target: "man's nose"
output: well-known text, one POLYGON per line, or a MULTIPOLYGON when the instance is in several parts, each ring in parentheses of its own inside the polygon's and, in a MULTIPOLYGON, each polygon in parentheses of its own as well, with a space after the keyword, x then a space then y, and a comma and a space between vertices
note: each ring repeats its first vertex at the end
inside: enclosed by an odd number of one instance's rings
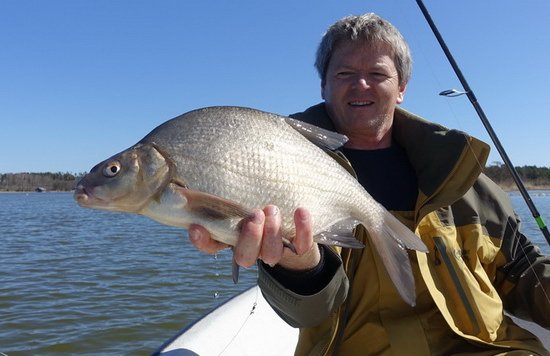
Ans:
POLYGON ((354 88, 357 89, 366 89, 370 87, 370 83, 368 79, 369 78, 363 77, 365 76, 361 76, 357 78, 356 79, 353 84, 354 88))

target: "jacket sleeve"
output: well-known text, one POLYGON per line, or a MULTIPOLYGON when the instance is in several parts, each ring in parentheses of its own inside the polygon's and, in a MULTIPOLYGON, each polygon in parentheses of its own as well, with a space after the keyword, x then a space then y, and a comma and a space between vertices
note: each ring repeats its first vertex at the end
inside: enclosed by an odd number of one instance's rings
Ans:
POLYGON ((290 278, 285 278, 285 273, 281 273, 260 262, 258 267, 259 273, 258 284, 266 300, 281 318, 291 326, 300 328, 316 326, 322 322, 342 304, 348 293, 349 283, 338 254, 328 247, 321 247, 324 251, 322 265, 317 273, 322 274, 322 284, 315 290, 307 291, 297 286, 300 284, 290 278))
POLYGON ((540 249, 531 242, 527 237, 513 229, 515 233, 504 238, 501 252, 505 255, 506 263, 498 269, 497 275, 501 281, 503 299, 505 310, 520 318, 533 321, 546 328, 550 328, 550 256, 541 255, 540 249))
POLYGON ((533 244, 527 237, 520 232, 520 220, 514 211, 507 194, 502 191, 494 182, 482 175, 476 184, 478 193, 484 202, 483 206, 484 214, 487 218, 486 227, 491 236, 497 236, 501 238, 501 244, 496 263, 496 275, 494 283, 503 301, 504 309, 513 315, 523 319, 533 321, 546 328, 550 328, 550 256, 543 255, 538 247, 533 244))

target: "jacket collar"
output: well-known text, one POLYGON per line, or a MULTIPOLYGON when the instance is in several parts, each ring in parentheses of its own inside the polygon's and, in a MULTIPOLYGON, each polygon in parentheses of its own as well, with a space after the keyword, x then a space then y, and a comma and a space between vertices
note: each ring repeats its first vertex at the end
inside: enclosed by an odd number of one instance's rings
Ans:
MULTIPOLYGON (((412 165, 416 172, 420 191, 419 205, 433 204, 440 206, 449 205, 465 194, 468 189, 472 186, 484 167, 489 153, 489 145, 461 131, 450 129, 438 124, 426 120, 397 106, 394 116, 393 138, 406 152, 412 165)), ((335 128, 326 110, 323 102, 309 108, 304 112, 290 115, 295 118, 335 132, 335 128)), ((431 205, 432 209, 437 207, 431 205)))

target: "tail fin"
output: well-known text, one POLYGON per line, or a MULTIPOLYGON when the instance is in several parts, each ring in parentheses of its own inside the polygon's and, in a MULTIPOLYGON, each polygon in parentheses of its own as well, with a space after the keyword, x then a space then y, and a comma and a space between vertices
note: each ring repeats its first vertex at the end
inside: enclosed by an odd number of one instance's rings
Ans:
POLYGON ((397 290, 406 303, 414 307, 416 296, 414 278, 409 258, 406 249, 411 249, 423 252, 428 252, 427 248, 417 235, 416 235, 405 226, 395 217, 387 211, 384 211, 383 218, 384 222, 380 228, 375 230, 368 226, 365 226, 369 232, 376 250, 381 257, 388 273, 397 290))

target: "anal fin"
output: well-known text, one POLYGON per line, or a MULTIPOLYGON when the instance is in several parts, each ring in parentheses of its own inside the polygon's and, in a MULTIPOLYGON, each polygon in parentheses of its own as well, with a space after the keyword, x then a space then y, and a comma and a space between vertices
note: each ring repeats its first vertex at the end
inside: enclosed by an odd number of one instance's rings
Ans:
POLYGON ((352 218, 342 220, 334 224, 325 231, 319 233, 314 236, 314 241, 320 244, 331 245, 343 247, 348 248, 362 248, 364 247, 363 243, 357 240, 353 233, 353 229, 359 224, 359 220, 351 219, 352 218))

